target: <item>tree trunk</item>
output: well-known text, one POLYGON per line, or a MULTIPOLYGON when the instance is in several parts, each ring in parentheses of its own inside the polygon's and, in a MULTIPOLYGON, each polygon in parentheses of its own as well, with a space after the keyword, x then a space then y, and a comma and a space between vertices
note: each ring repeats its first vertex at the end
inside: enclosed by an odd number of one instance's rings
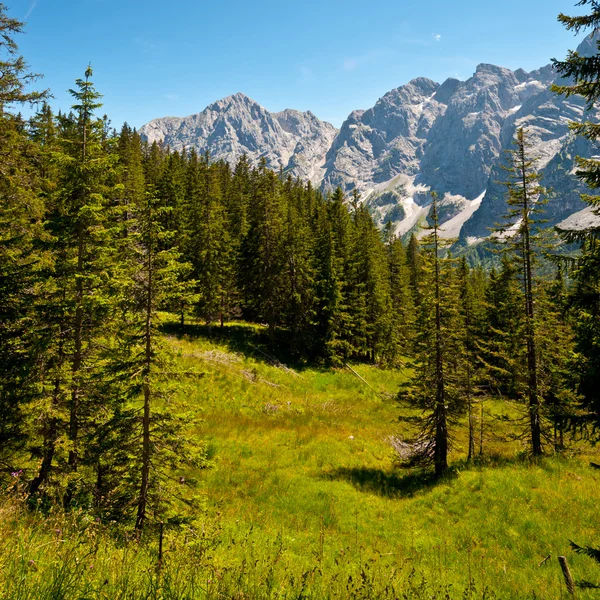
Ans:
POLYGON ((471 462, 474 457, 475 451, 475 441, 473 408, 473 404, 471 382, 471 367, 468 363, 467 370, 467 392, 468 414, 468 453, 467 462, 471 462))
POLYGON ((152 357, 152 315, 153 293, 153 254, 152 239, 150 238, 147 250, 147 275, 148 279, 146 293, 145 345, 145 358, 143 390, 144 400, 142 426, 142 462, 140 490, 138 500, 137 515, 135 527, 138 531, 142 531, 146 518, 148 499, 150 464, 150 415, 151 385, 150 376, 152 357))
POLYGON ((532 253, 530 237, 530 202, 527 184, 526 163, 524 133, 521 128, 518 133, 518 144, 520 167, 522 179, 523 197, 523 218, 521 228, 523 236, 523 261, 525 296, 527 364, 528 372, 528 396, 531 440, 533 456, 542 456, 540 405, 538 390, 537 363, 535 338, 532 261, 532 253))
POLYGON ((448 439, 444 373, 443 363, 441 309, 439 255, 437 207, 434 197, 433 213, 432 217, 434 222, 434 242, 435 288, 435 298, 436 372, 436 393, 434 413, 435 433, 434 467, 436 476, 442 475, 448 468, 447 458, 448 452, 448 439))

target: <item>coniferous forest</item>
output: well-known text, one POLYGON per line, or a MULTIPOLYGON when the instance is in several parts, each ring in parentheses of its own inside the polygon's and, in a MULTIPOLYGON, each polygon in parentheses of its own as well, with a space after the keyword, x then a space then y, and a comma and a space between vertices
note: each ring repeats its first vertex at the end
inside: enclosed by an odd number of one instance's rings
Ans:
MULTIPOLYGON (((23 26, 0 4, 0 476, 4 530, 0 558, 1 598, 559 598, 569 591, 553 554, 525 543, 550 531, 573 562, 580 597, 593 598, 600 538, 596 511, 599 459, 594 459, 600 424, 600 250, 597 227, 565 232, 544 226, 544 205, 553 195, 542 187, 526 129, 519 129, 505 171, 507 211, 491 235, 485 264, 452 240, 442 239, 435 193, 425 235, 397 237, 390 222, 380 231, 358 195, 320 189, 242 157, 236 165, 146 142, 127 123, 116 130, 104 112, 91 65, 73 82, 71 112, 53 112, 51 97, 17 49, 23 26), (546 584, 506 572, 507 560, 487 542, 499 535, 501 550, 551 576, 546 584), (432 517, 446 506, 448 528, 473 506, 472 523, 436 542, 417 533, 442 526, 432 517), (413 536, 399 551, 385 531, 394 518, 413 536), (526 521, 510 526, 510 504, 521 502, 526 521), (486 530, 486 519, 502 501, 509 502, 495 524, 486 530), (335 463, 343 444, 353 443, 347 463, 335 463), (406 523, 396 510, 424 515, 406 523), (283 508, 289 493, 299 509, 283 508), (302 471, 313 477, 310 484, 296 479, 302 471), (355 440, 362 426, 367 441, 355 440)), ((590 58, 573 53, 554 65, 566 83, 554 93, 583 96, 591 107, 599 99, 598 54, 590 58)), ((589 15, 559 18, 574 32, 600 27, 600 7, 585 0, 589 15)), ((592 189, 599 187, 600 160, 580 159, 578 175, 592 189)), ((574 133, 596 141, 600 135, 597 123, 573 124, 574 133)))

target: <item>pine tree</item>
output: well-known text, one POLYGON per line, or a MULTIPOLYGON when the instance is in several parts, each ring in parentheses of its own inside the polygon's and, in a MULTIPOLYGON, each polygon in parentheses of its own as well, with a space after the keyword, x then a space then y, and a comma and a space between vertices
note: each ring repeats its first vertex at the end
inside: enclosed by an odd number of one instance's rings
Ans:
POLYGON ((37 396, 40 375, 39 370, 37 331, 40 325, 34 310, 37 299, 37 289, 41 257, 35 243, 42 235, 41 226, 45 208, 40 193, 41 179, 35 169, 40 157, 36 148, 27 137, 22 119, 11 111, 18 106, 42 101, 46 96, 45 92, 28 92, 27 88, 39 78, 30 72, 24 59, 19 55, 15 37, 22 32, 23 24, 7 15, 5 4, 0 4, 0 131, 1 158, 0 163, 0 360, 2 364, 0 375, 0 470, 13 470, 12 459, 13 451, 25 442, 23 406, 37 396))
POLYGON ((112 176, 116 160, 106 136, 106 121, 93 115, 100 106, 99 96, 90 80, 92 69, 88 68, 84 79, 77 79, 77 89, 70 91, 76 102, 70 115, 61 116, 55 158, 58 164, 56 189, 49 204, 46 230, 48 237, 48 251, 53 259, 48 262, 41 307, 45 328, 45 355, 48 377, 44 383, 44 395, 48 402, 41 421, 50 424, 44 428, 40 468, 30 487, 32 496, 48 478, 54 461, 63 459, 56 456, 56 446, 59 439, 66 437, 60 448, 68 449, 67 468, 60 468, 69 472, 64 499, 65 504, 69 505, 75 493, 85 487, 82 475, 78 473, 82 451, 80 447, 81 437, 98 406, 93 391, 100 375, 94 369, 99 366, 95 359, 99 339, 104 335, 103 326, 109 300, 106 293, 112 255, 111 232, 107 224, 107 208, 112 176), (62 429, 66 419, 66 432, 62 429))
POLYGON ((545 411, 553 429, 553 443, 555 452, 565 448, 564 434, 569 430, 569 424, 574 422, 579 413, 578 404, 581 398, 578 393, 579 381, 578 367, 581 363, 581 358, 576 351, 574 331, 567 305, 567 292, 561 268, 559 266, 555 279, 542 282, 536 299, 538 318, 538 332, 540 383, 540 392, 544 399, 545 411))
POLYGON ((207 154, 195 164, 199 170, 197 195, 189 198, 193 204, 192 217, 187 226, 194 250, 194 255, 190 257, 193 267, 192 274, 198 285, 198 297, 197 312, 209 325, 218 320, 223 327, 225 316, 225 308, 227 304, 227 287, 226 282, 232 275, 229 231, 226 225, 226 214, 221 196, 216 165, 211 165, 209 155, 207 154))
POLYGON ((175 234, 163 228, 164 214, 168 210, 150 185, 143 198, 130 207, 129 233, 122 257, 121 303, 117 306, 121 323, 105 359, 112 375, 111 390, 121 396, 113 419, 104 426, 104 433, 112 438, 108 450, 114 464, 105 464, 105 495, 112 494, 117 503, 110 510, 125 510, 135 504, 135 528, 141 532, 152 515, 156 521, 164 519, 177 472, 184 462, 197 460, 200 467, 203 461, 202 446, 185 435, 185 425, 190 422, 190 415, 178 414, 177 405, 172 398, 171 383, 182 376, 175 371, 169 348, 161 336, 158 312, 168 306, 172 298, 180 298, 189 266, 183 262, 175 244, 175 234), (125 482, 118 482, 114 474, 121 474, 125 482))
POLYGON ((302 205, 304 193, 302 186, 288 177, 285 182, 283 190, 286 209, 283 237, 284 284, 287 289, 287 301, 283 310, 285 323, 289 328, 291 335, 291 350, 298 355, 306 355, 310 352, 313 341, 312 337, 316 311, 315 282, 315 259, 313 251, 314 240, 302 205))
POLYGON ((462 342, 463 352, 463 369, 465 376, 463 383, 464 392, 467 408, 468 430, 468 450, 467 461, 470 462, 475 457, 475 418, 473 401, 474 393, 474 379, 473 366, 475 362, 475 340, 477 325, 476 307, 477 303, 471 281, 470 272, 466 259, 463 257, 460 263, 459 271, 460 299, 463 338, 462 342))
MULTIPOLYGON (((355 313, 354 324, 354 345, 357 353, 372 362, 381 359, 385 362, 395 353, 391 346, 392 332, 392 305, 387 257, 381 233, 374 223, 365 205, 357 205, 354 210, 352 247, 350 269, 353 294, 349 299, 355 313)), ((359 201, 356 193, 354 203, 359 201)))
POLYGON ((418 304, 418 288, 419 290, 418 280, 420 269, 420 253, 419 242, 414 233, 412 233, 408 243, 406 252, 407 258, 407 262, 410 272, 410 280, 416 304, 418 304))
MULTIPOLYGON (((582 231, 562 233, 568 242, 581 242, 581 253, 572 276, 575 282, 572 298, 575 317, 576 344, 581 357, 578 389, 583 397, 582 407, 587 414, 582 418, 575 419, 576 425, 591 423, 593 431, 600 429, 600 228, 596 224, 582 231)), ((600 47, 598 52, 592 57, 581 56, 576 52, 569 52, 565 61, 553 61, 555 69, 565 78, 571 78, 573 83, 554 87, 554 91, 561 94, 583 96, 591 109, 600 97, 600 47)), ((560 14, 559 19, 567 29, 578 33, 589 28, 597 32, 600 22, 600 7, 596 0, 579 0, 578 6, 590 6, 590 13, 574 17, 560 14)), ((600 161, 596 159, 587 159, 576 157, 579 168, 577 175, 592 189, 600 188, 600 161)), ((586 120, 582 123, 570 123, 572 130, 592 141, 600 139, 600 125, 586 120)), ((576 552, 586 554, 598 560, 600 550, 589 547, 581 547, 571 542, 576 552)), ((582 199, 589 204, 597 216, 600 206, 600 196, 583 195, 582 199)))
POLYGON ((283 250, 281 246, 283 238, 285 208, 281 191, 281 182, 274 173, 266 168, 266 162, 263 158, 260 166, 253 174, 252 200, 249 207, 248 220, 249 225, 248 232, 243 242, 241 261, 246 315, 250 318, 265 322, 268 327, 270 342, 274 344, 275 328, 283 321, 283 306, 285 296, 283 250))
POLYGON ((333 195, 322 208, 318 217, 316 246, 317 276, 316 286, 318 299, 317 320, 320 341, 322 348, 321 352, 329 362, 335 365, 344 364, 355 352, 350 336, 354 326, 349 298, 351 289, 348 270, 350 261, 351 227, 351 220, 344 202, 344 194, 338 187, 333 195))
MULTIPOLYGON (((594 431, 600 428, 600 229, 597 222, 579 231, 565 231, 560 233, 569 243, 581 243, 581 252, 571 276, 575 282, 570 297, 575 320, 576 344, 580 354, 579 369, 579 391, 583 398, 582 407, 587 414, 578 416, 575 423, 579 426, 591 425, 594 431)), ((583 97, 590 108, 596 106, 600 95, 600 48, 595 55, 589 57, 570 51, 564 61, 553 60, 554 68, 570 82, 553 88, 554 92, 568 96, 575 95, 583 97)), ((597 2, 590 0, 581 0, 577 6, 589 6, 589 13, 575 17, 559 14, 559 21, 576 34, 589 29, 596 32, 600 24, 600 7, 597 2)), ((593 191, 600 186, 600 159, 576 157, 578 169, 577 174, 593 191)), ((600 139, 600 125, 587 120, 580 123, 573 122, 569 125, 575 133, 593 141, 600 139)), ((600 209, 600 196, 586 194, 581 197, 590 205, 594 214, 598 216, 600 209)))
POLYGON ((484 306, 485 317, 476 340, 478 365, 480 371, 479 384, 483 395, 504 396, 514 400, 518 397, 520 365, 525 361, 521 341, 524 318, 523 311, 523 304, 520 300, 520 290, 516 268, 507 254, 501 257, 501 267, 498 273, 494 267, 490 273, 485 291, 484 306))
MULTIPOLYGON (((191 246, 191 234, 188 217, 193 200, 186 195, 187 162, 185 153, 171 152, 165 158, 164 167, 161 171, 160 179, 156 193, 161 199, 163 206, 171 208, 165 216, 165 228, 175 232, 175 246, 183 256, 191 246)), ((194 305, 197 297, 194 288, 195 284, 191 270, 188 276, 189 280, 188 285, 182 288, 183 296, 173 300, 174 304, 170 308, 180 316, 180 329, 184 331, 186 312, 189 305, 194 305)))
POLYGON ((540 176, 535 170, 534 160, 530 156, 530 151, 525 132, 522 128, 517 130, 514 150, 510 152, 511 164, 507 169, 510 179, 507 183, 509 211, 505 218, 507 222, 496 230, 501 239, 506 251, 515 259, 522 285, 521 296, 524 316, 522 333, 526 360, 526 374, 524 378, 522 395, 527 399, 530 443, 533 456, 542 455, 542 397, 540 392, 539 369, 539 350, 537 346, 537 317, 535 307, 535 268, 540 254, 538 227, 539 220, 535 218, 536 213, 541 212, 541 207, 545 202, 545 191, 539 183, 540 176))
POLYGON ((410 279, 410 271, 407 261, 406 250, 403 245, 401 239, 393 235, 390 222, 389 221, 384 232, 387 254, 391 301, 391 318, 392 326, 390 344, 391 360, 394 364, 400 355, 411 355, 415 331, 414 330, 415 314, 414 295, 410 279))
POLYGON ((441 476, 448 468, 448 454, 451 447, 451 428, 457 418, 464 410, 464 403, 461 392, 461 378, 459 357, 463 354, 460 323, 458 283, 453 259, 442 256, 442 242, 439 236, 439 225, 436 197, 434 193, 430 217, 432 222, 431 233, 422 240, 422 267, 419 273, 419 286, 420 303, 418 309, 414 367, 415 373, 413 380, 402 386, 398 397, 400 401, 423 410, 424 415, 421 420, 418 433, 413 439, 396 444, 404 466, 434 467, 436 476, 441 476))

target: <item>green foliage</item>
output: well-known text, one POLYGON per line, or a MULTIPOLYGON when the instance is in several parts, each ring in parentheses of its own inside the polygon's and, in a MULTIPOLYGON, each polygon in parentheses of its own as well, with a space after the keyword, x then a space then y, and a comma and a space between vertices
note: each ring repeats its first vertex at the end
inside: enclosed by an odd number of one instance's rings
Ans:
MULTIPOLYGON (((327 197, 310 185, 241 158, 235 166, 144 142, 128 125, 112 133, 107 117, 97 118, 101 95, 93 88, 91 66, 75 84, 72 113, 55 115, 45 102, 27 124, 11 110, 20 103, 42 101, 45 94, 27 91, 33 80, 12 39, 22 25, 7 17, 0 3, 0 313, 0 466, 6 501, 0 548, 0 597, 220 597, 489 598, 488 577, 504 598, 522 592, 552 598, 557 589, 533 566, 562 535, 555 523, 580 510, 580 535, 596 513, 589 489, 598 483, 580 464, 557 461, 526 463, 513 399, 527 406, 531 449, 540 455, 543 434, 562 452, 578 442, 568 427, 598 421, 598 232, 583 232, 583 251, 568 279, 547 280, 540 268, 533 216, 543 196, 522 130, 512 160, 508 218, 499 234, 507 252, 497 273, 456 262, 440 242, 437 202, 434 197, 432 234, 419 242, 413 235, 406 248, 389 227, 380 233, 356 191, 349 200, 339 188, 327 197), (436 475, 398 474, 392 444, 409 466, 434 467, 436 475), (403 419, 418 428, 398 426, 392 393, 402 383, 403 419), (152 548, 160 531, 166 531, 160 564, 152 548), (473 468, 479 435, 479 460, 497 468, 473 468), (484 400, 489 437, 484 453, 484 400), (476 576, 471 573, 472 557, 482 566, 476 576)), ((576 78, 576 88, 560 90, 597 99, 590 64, 573 55, 564 72, 576 78)), ((600 181, 595 161, 580 161, 581 174, 592 188, 600 181)), ((574 129, 594 140, 600 130, 586 123, 574 129)), ((597 21, 564 21, 575 30, 597 21)))
MULTIPOLYGON (((552 330, 541 327, 542 320, 547 322, 552 318, 543 309, 551 310, 550 305, 542 303, 543 293, 536 269, 540 262, 544 248, 543 239, 539 226, 543 222, 537 215, 541 213, 546 200, 546 191, 539 183, 540 176, 535 169, 535 159, 531 157, 531 151, 526 132, 523 128, 517 130, 514 150, 509 152, 510 165, 506 168, 510 179, 506 182, 508 211, 504 218, 504 223, 496 228, 495 235, 502 246, 502 252, 505 256, 502 273, 504 284, 501 288, 504 298, 498 298, 492 305, 492 310, 500 310, 505 314, 499 315, 500 327, 493 329, 495 344, 488 344, 492 360, 486 361, 504 380, 504 386, 508 393, 527 406, 526 429, 533 455, 542 455, 543 449, 545 402, 552 402, 563 393, 565 387, 553 388, 562 382, 555 378, 551 385, 545 385, 543 364, 561 362, 555 347, 543 334, 552 335, 552 330), (514 274, 519 282, 515 286, 514 274)), ((569 340, 565 336, 562 341, 566 344, 569 340)))
MULTIPOLYGON (((523 445, 490 440, 487 464, 466 468, 467 438, 464 419, 455 430, 454 470, 442 480, 397 471, 386 438, 398 429, 396 402, 387 397, 409 373, 352 363, 353 369, 371 385, 375 392, 348 370, 296 369, 273 363, 256 349, 268 351, 268 328, 242 323, 228 324, 208 337, 208 328, 199 321, 187 325, 183 337, 165 336, 178 372, 203 371, 203 379, 180 378, 171 403, 201 414, 203 420, 194 426, 193 436, 208 441, 213 469, 186 471, 183 492, 193 480, 204 503, 185 524, 165 526, 162 567, 157 569, 159 528, 150 522, 137 543, 127 525, 96 519, 86 511, 53 511, 47 517, 21 509, 11 501, 1 504, 0 597, 39 597, 62 585, 67 596, 111 597, 156 595, 197 598, 243 595, 253 598, 275 596, 329 598, 368 597, 461 598, 468 587, 473 597, 504 598, 560 597, 563 584, 555 557, 569 552, 563 525, 576 514, 568 534, 576 540, 588 534, 598 515, 594 494, 599 475, 583 459, 548 458, 537 464, 516 457, 523 445), (554 563, 537 566, 550 553, 554 563)), ((598 566, 583 555, 568 558, 574 576, 593 581, 598 566)), ((498 420, 497 435, 513 430, 515 424, 498 420)), ((505 411, 504 403, 490 400, 490 410, 499 416, 505 411)), ((177 314, 166 325, 169 332, 178 332, 177 314)))
POLYGON ((417 434, 410 440, 396 445, 402 464, 409 467, 423 467, 434 466, 436 475, 441 476, 448 468, 448 454, 451 448, 451 428, 457 417, 466 409, 462 389, 465 346, 460 308, 459 284, 455 262, 450 256, 441 257, 442 243, 439 237, 439 224, 437 212, 437 198, 433 193, 431 233, 421 241, 420 266, 418 277, 419 303, 417 313, 414 369, 415 377, 401 387, 398 399, 422 410, 423 414, 417 434))
MULTIPOLYGON (((571 274, 574 284, 570 292, 570 301, 573 311, 576 335, 576 345, 580 355, 577 368, 580 378, 578 391, 582 394, 582 412, 576 414, 573 423, 576 428, 585 429, 590 424, 592 433, 597 431, 600 421, 600 370, 599 357, 600 332, 598 328, 600 301, 600 289, 598 275, 600 268, 600 253, 598 249, 598 228, 592 225, 581 231, 560 231, 561 236, 568 242, 580 242, 581 253, 571 274)), ((554 61, 555 68, 569 81, 563 85, 554 87, 554 91, 561 94, 582 96, 590 107, 594 106, 600 96, 600 85, 598 81, 599 68, 598 64, 599 50, 595 55, 587 57, 570 51, 564 61, 554 61)), ((600 9, 597 3, 586 0, 578 3, 583 6, 589 5, 590 13, 574 17, 561 14, 558 18, 567 28, 577 33, 582 30, 595 29, 600 19, 600 9)), ((593 190, 600 186, 600 160, 578 158, 577 163, 579 169, 576 174, 593 190)), ((575 133, 593 141, 600 137, 600 126, 588 120, 581 123, 571 123, 570 127, 575 133)), ((596 210, 600 203, 600 197, 585 194, 582 198, 596 210)))
POLYGON ((23 57, 19 56, 15 37, 22 32, 23 24, 7 16, 5 4, 0 4, 0 143, 3 158, 0 162, 0 359, 2 366, 0 377, 0 474, 12 470, 13 452, 26 441, 24 406, 33 400, 38 393, 39 359, 37 328, 41 326, 34 309, 40 265, 44 258, 36 245, 41 233, 45 205, 40 197, 41 175, 36 169, 40 154, 38 147, 28 139, 25 124, 19 115, 11 112, 24 104, 41 101, 47 97, 47 92, 28 91, 28 87, 37 80, 39 76, 30 73, 23 57))

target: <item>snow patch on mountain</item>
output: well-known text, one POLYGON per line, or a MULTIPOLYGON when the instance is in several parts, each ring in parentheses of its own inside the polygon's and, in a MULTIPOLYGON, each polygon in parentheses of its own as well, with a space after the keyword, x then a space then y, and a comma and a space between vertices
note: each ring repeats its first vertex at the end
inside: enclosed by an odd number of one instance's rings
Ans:
MULTIPOLYGON (((426 78, 417 78, 385 94, 371 109, 352 111, 339 130, 308 112, 288 109, 274 114, 239 92, 214 103, 196 115, 156 119, 139 130, 148 142, 161 141, 178 151, 194 148, 199 152, 209 151, 214 158, 235 162, 245 153, 254 165, 264 158, 268 166, 311 181, 327 193, 339 186, 347 194, 357 190, 381 227, 390 220, 399 236, 420 228, 426 219, 431 205, 430 191, 435 191, 440 199, 440 221, 448 238, 458 236, 472 244, 489 235, 489 230, 506 212, 506 188, 498 182, 507 179, 503 170, 518 127, 526 129, 529 152, 542 176, 542 183, 554 190, 545 212, 552 225, 584 208, 579 195, 586 189, 576 177, 576 156, 590 156, 596 152, 591 142, 574 136, 568 123, 585 119, 600 120, 598 110, 589 111, 580 97, 559 97, 548 89, 558 78, 551 64, 530 72, 482 63, 466 82, 451 78, 440 84, 426 78)), ((595 53, 596 40, 589 35, 577 49, 583 54, 595 53)))

